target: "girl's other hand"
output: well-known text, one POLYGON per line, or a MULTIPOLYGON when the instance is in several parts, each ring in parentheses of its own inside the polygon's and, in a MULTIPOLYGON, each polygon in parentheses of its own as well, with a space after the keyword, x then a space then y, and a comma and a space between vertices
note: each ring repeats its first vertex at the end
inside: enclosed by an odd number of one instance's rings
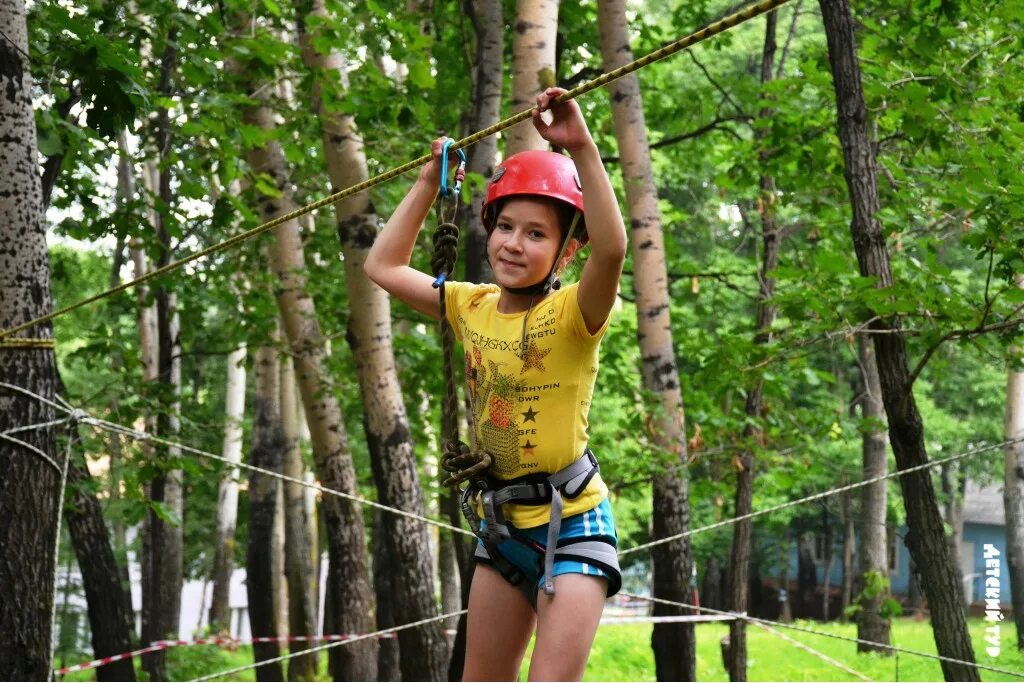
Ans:
POLYGON ((559 104, 555 99, 567 91, 562 88, 553 87, 545 90, 537 99, 537 106, 532 115, 533 123, 540 135, 547 141, 572 153, 594 143, 579 106, 573 99, 559 104), (546 123, 540 114, 549 110, 552 119, 550 123, 546 123))

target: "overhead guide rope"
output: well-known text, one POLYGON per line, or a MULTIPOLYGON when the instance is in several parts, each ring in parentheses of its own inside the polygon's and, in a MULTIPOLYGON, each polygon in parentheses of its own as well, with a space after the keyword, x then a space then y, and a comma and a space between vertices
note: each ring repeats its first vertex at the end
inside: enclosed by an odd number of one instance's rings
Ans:
MULTIPOLYGON (((225 250, 266 232, 284 223, 390 180, 406 172, 422 166, 431 160, 431 155, 427 154, 383 173, 264 223, 256 227, 151 271, 142 276, 75 303, 0 332, 0 343, 4 338, 108 297, 128 290, 204 257, 225 250)), ((562 103, 604 86, 640 69, 732 28, 746 21, 779 8, 791 0, 761 0, 722 19, 711 23, 695 32, 612 71, 605 73, 562 94, 554 101, 562 103)), ((482 139, 529 119, 537 107, 532 107, 458 141, 451 145, 451 151, 460 150, 482 139)))

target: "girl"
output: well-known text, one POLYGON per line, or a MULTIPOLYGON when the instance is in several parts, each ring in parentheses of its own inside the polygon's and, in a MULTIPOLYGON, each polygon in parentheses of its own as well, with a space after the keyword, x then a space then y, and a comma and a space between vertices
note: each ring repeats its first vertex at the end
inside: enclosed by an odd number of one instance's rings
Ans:
MULTIPOLYGON (((626 235, 618 204, 596 147, 576 102, 554 103, 564 90, 552 87, 538 97, 532 123, 544 139, 568 151, 572 158, 550 152, 524 152, 508 158, 492 176, 483 208, 483 222, 488 232, 487 253, 497 285, 450 283, 445 287, 448 320, 465 349, 471 427, 478 447, 491 455, 488 490, 483 495, 481 537, 469 601, 465 680, 516 680, 533 629, 537 634, 529 680, 581 680, 606 597, 617 591, 621 582, 615 553, 616 535, 606 490, 587 442, 587 417, 597 372, 599 343, 607 328, 626 252, 626 235), (557 275, 588 240, 592 247, 578 284, 559 288, 557 275)), ((443 138, 432 142, 433 161, 426 165, 370 250, 365 265, 366 274, 384 289, 426 315, 439 319, 440 305, 432 277, 409 266, 417 235, 438 193, 443 138)))

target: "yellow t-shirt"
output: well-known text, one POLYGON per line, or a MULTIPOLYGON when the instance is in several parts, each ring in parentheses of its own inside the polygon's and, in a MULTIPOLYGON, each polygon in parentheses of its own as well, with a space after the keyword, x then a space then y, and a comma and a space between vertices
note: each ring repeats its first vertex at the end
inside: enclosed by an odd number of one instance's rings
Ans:
MULTIPOLYGON (((493 454, 492 475, 505 481, 533 473, 555 473, 575 461, 588 445, 588 414, 598 370, 598 346, 608 327, 607 321, 594 335, 587 330, 578 303, 578 285, 567 285, 536 304, 528 314, 526 353, 520 354, 524 312, 505 314, 498 312, 499 286, 452 282, 446 285, 447 316, 465 352, 467 386, 478 447, 493 454)), ((608 489, 598 473, 579 497, 564 500, 563 518, 595 508, 607 495, 608 489)), ((509 504, 503 507, 507 520, 520 528, 532 528, 549 522, 551 505, 532 506, 509 504)))

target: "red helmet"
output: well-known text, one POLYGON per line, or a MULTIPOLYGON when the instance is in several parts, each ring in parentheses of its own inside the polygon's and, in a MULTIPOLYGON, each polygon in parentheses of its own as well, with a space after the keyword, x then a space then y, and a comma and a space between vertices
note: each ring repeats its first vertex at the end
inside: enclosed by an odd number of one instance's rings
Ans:
MULTIPOLYGON (((508 157, 496 170, 489 183, 481 215, 482 222, 488 233, 493 229, 495 217, 489 210, 496 201, 513 196, 530 195, 547 197, 565 202, 583 214, 583 200, 582 187, 574 162, 568 156, 548 151, 524 151, 508 157)), ((585 242, 587 238, 584 232, 580 240, 585 242)))

